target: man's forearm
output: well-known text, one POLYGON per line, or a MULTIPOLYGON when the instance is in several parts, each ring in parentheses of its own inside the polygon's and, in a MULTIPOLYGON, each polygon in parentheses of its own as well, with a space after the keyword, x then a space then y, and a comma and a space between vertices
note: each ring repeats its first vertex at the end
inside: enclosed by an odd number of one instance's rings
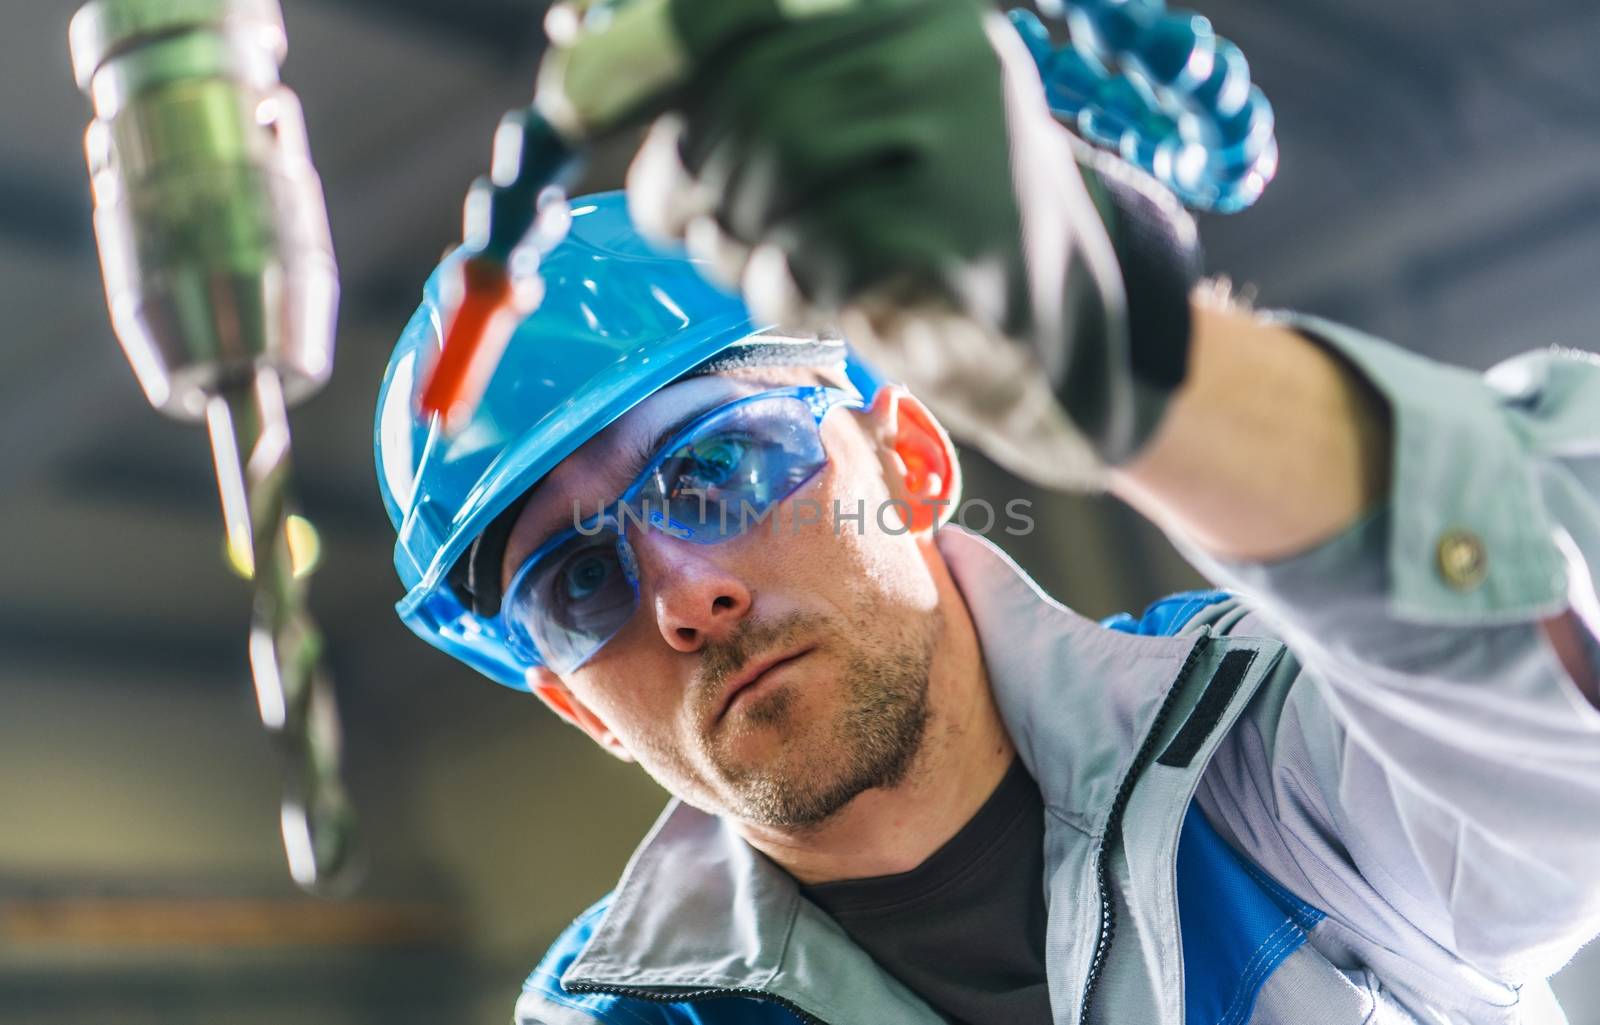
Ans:
MULTIPOLYGON (((1112 491, 1158 525, 1217 558, 1237 562, 1268 562, 1303 552, 1341 533, 1387 496, 1391 468, 1392 422, 1385 400, 1348 363, 1287 326, 1215 300, 1200 298, 1194 302, 1190 373, 1150 445, 1133 462, 1112 471, 1112 491)), ((1540 622, 1555 656, 1592 705, 1600 709, 1600 679, 1583 640, 1583 625, 1570 609, 1540 622)))
POLYGON ((1173 398, 1155 438, 1134 461, 1113 470, 1111 490, 1157 524, 1222 559, 1264 561, 1295 554, 1341 532, 1384 498, 1389 482, 1390 418, 1384 400, 1342 360, 1289 328, 1217 300, 1202 298, 1193 303, 1193 334, 1188 379, 1173 398))

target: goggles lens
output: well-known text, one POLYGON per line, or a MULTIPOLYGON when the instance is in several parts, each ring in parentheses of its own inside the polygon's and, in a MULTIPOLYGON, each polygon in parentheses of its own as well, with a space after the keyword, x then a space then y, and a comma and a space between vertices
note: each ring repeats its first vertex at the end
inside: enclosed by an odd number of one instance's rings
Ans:
POLYGON ((579 665, 620 629, 637 607, 637 582, 626 540, 608 524, 592 536, 572 535, 538 561, 527 565, 508 595, 502 616, 507 619, 513 650, 523 657, 549 666, 558 673, 579 665))
POLYGON ((550 539, 526 560, 509 585, 500 618, 511 647, 520 657, 563 674, 581 666, 622 628, 638 606, 638 569, 626 535, 630 527, 651 526, 681 540, 710 545, 735 537, 765 520, 775 504, 789 497, 828 463, 820 435, 820 421, 833 406, 862 407, 860 398, 835 388, 802 387, 765 392, 735 400, 702 416, 661 449, 617 502, 550 539))

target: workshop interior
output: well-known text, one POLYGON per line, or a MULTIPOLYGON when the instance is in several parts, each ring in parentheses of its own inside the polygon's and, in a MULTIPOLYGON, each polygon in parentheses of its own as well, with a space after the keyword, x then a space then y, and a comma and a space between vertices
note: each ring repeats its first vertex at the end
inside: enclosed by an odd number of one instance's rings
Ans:
MULTIPOLYGON (((268 97, 279 145, 310 156, 302 177, 207 185, 218 223, 255 203, 292 223, 294 318, 264 317, 242 352, 191 344, 183 326, 220 300, 173 291, 153 328, 116 301, 141 287, 127 247, 141 182, 132 155, 115 152, 115 119, 138 114, 135 82, 171 71, 140 47, 194 29, 201 4, 93 3, 10 3, 0 45, 0 292, 9 323, 0 357, 0 510, 9 540, 0 550, 8 604, 0 635, 0 1025, 89 1022, 337 1025, 506 1022, 523 978, 559 931, 612 884, 667 795, 520 694, 419 643, 395 616, 394 538, 373 473, 373 409, 390 352, 441 255, 460 246, 504 272, 558 183, 570 197, 620 188, 641 131, 611 132, 576 153, 527 112, 550 25, 538 0, 285 0, 252 58, 283 81, 268 97), (243 379, 226 371, 240 360, 268 369, 243 379)), ((1573 0, 1488 4, 1203 0, 1195 8, 1247 61, 1256 109, 1239 174, 1219 181, 1186 179, 1159 146, 1133 147, 1197 209, 1206 267, 1257 305, 1326 315, 1438 360, 1478 369, 1546 343, 1593 349, 1600 318, 1600 8, 1573 0)), ((1036 531, 991 536, 1056 598, 1098 619, 1204 583, 1155 528, 1111 498, 1064 494, 1023 483, 977 451, 961 453, 968 497, 1031 501, 1036 531)), ((1574 1025, 1600 1025, 1600 947, 1589 946, 1551 981, 1574 1025)), ((1053 4, 1012 16, 1043 64, 1071 51, 1070 15, 1053 4)), ((493 367, 488 367, 445 366, 424 404, 446 416, 493 367)), ((235 17, 273 20, 278 3, 238 3, 235 17)), ((167 245, 206 247, 175 230, 167 245)))

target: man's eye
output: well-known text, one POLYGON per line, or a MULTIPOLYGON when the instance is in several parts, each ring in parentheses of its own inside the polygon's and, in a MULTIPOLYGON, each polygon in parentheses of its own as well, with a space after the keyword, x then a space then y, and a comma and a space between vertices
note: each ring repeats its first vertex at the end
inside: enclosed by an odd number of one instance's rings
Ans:
POLYGON ((562 574, 563 588, 566 598, 571 601, 581 601, 592 597, 604 587, 611 574, 612 566, 609 560, 597 554, 579 556, 564 568, 562 574))
POLYGON ((723 485, 736 476, 744 465, 752 446, 750 440, 737 436, 724 434, 696 440, 680 449, 667 464, 665 476, 671 487, 669 494, 676 495, 688 490, 705 490, 723 485))

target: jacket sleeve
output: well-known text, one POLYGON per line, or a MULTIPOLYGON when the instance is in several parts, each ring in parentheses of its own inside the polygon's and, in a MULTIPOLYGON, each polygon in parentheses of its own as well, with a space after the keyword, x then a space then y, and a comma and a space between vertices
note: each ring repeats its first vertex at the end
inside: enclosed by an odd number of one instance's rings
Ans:
POLYGON ((1273 564, 1222 563, 1182 544, 1192 562, 1216 582, 1242 594, 1289 647, 1298 678, 1279 707, 1241 722, 1218 751, 1198 795, 1207 812, 1259 865, 1372 941, 1395 951, 1432 943, 1499 981, 1515 982, 1550 975, 1600 929, 1600 715, 1566 671, 1540 626, 1541 619, 1572 609, 1583 623, 1589 667, 1600 673, 1594 572, 1600 571, 1600 361, 1590 354, 1552 350, 1517 357, 1482 376, 1426 360, 1337 325, 1303 318, 1294 325, 1344 357, 1388 398, 1394 423, 1393 479, 1388 502, 1331 542, 1273 564))

